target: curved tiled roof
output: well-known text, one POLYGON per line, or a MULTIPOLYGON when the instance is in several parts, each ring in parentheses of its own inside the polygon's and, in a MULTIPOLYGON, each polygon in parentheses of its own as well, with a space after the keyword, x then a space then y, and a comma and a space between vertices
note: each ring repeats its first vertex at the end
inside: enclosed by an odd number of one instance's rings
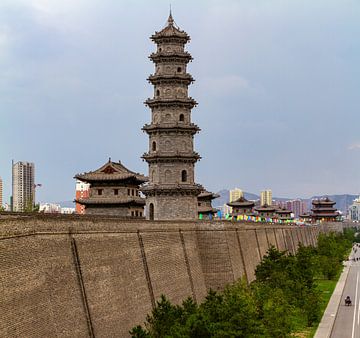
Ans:
POLYGON ((113 198, 115 197, 107 198, 95 198, 89 197, 91 198, 81 199, 76 199, 75 202, 85 205, 119 205, 128 204, 145 205, 145 199, 140 197, 125 197, 113 198))
POLYGON ((227 203, 228 206, 233 207, 252 207, 256 204, 254 202, 250 201, 249 201, 242 196, 238 199, 234 201, 227 203))
POLYGON ((220 195, 218 194, 213 193, 206 190, 202 191, 198 196, 198 199, 214 199, 220 197, 220 195))
POLYGON ((167 21, 167 25, 159 32, 154 32, 156 33, 151 36, 151 39, 155 42, 164 38, 179 38, 184 40, 184 42, 186 42, 191 39, 190 38, 188 34, 177 26, 174 21, 171 12, 167 21))
POLYGON ((119 162, 113 162, 109 159, 110 160, 97 170, 75 175, 75 177, 81 181, 87 182, 96 181, 117 181, 132 178, 141 183, 148 181, 147 177, 141 174, 133 172, 128 169, 123 165, 119 162))

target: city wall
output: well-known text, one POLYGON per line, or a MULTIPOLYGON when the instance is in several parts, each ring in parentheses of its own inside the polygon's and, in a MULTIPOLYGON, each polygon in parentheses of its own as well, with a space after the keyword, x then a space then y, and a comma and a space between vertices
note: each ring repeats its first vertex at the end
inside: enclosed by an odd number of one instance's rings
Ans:
POLYGON ((329 224, 321 227, 306 227, 263 225, 250 225, 228 222, 171 222, 132 220, 120 220, 115 218, 95 217, 0 216, 0 314, 0 337, 128 337, 128 331, 136 324, 142 324, 161 294, 165 294, 172 302, 179 303, 189 295, 198 301, 203 300, 209 288, 218 290, 244 276, 249 282, 253 280, 255 268, 270 245, 295 253, 299 241, 305 245, 315 245, 320 231, 341 230, 341 226, 329 224))

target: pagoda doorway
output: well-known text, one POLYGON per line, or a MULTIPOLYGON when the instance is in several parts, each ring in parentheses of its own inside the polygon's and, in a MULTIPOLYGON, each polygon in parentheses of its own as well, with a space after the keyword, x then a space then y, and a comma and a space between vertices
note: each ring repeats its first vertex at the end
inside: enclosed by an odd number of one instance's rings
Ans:
POLYGON ((154 207, 153 203, 150 203, 149 208, 149 220, 154 220, 154 207))

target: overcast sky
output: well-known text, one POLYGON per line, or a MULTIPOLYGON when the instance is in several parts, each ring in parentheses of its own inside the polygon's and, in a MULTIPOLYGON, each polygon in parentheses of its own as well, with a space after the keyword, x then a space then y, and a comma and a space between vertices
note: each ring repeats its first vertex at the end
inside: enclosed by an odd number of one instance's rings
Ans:
MULTIPOLYGON (((196 79, 189 92, 200 104, 193 110, 192 119, 203 130, 195 136, 195 147, 203 158, 196 166, 196 181, 212 191, 237 187, 256 193, 269 187, 275 196, 290 197, 309 197, 316 194, 360 193, 360 0, 249 0, 189 1, 171 0, 175 22, 192 37, 187 49, 195 57, 188 70, 196 79)), ((75 173, 97 169, 110 158, 120 161, 131 170, 147 174, 147 164, 139 158, 148 148, 148 136, 140 130, 150 119, 150 110, 142 104, 152 93, 152 86, 145 81, 154 68, 147 56, 156 48, 148 37, 165 25, 169 11, 169 1, 109 0, 0 0, 0 174, 4 182, 4 199, 8 200, 11 189, 11 160, 35 162, 36 167, 36 182, 43 184, 37 191, 37 200, 52 202, 74 199, 75 173)))

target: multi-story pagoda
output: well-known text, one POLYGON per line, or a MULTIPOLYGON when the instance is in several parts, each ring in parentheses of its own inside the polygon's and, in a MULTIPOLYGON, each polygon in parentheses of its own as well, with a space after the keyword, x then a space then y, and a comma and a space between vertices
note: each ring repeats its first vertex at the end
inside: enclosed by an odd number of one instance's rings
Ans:
POLYGON ((236 217, 242 215, 253 216, 254 214, 253 208, 254 208, 255 203, 252 201, 247 200, 247 199, 242 196, 234 201, 227 203, 227 205, 232 208, 232 211, 231 216, 236 217))
POLYGON ((148 162, 149 169, 149 184, 141 190, 146 196, 147 218, 157 220, 180 219, 196 219, 198 214, 197 209, 197 197, 204 188, 194 182, 194 165, 200 158, 199 154, 195 152, 193 140, 194 136, 200 129, 191 122, 191 109, 196 105, 196 101, 188 96, 188 87, 194 80, 187 70, 187 65, 192 59, 191 55, 183 49, 190 39, 187 33, 181 30, 175 23, 170 12, 166 27, 159 32, 155 32, 150 38, 157 46, 157 50, 148 57, 155 63, 155 73, 147 79, 154 87, 154 97, 146 100, 145 104, 151 109, 151 123, 146 125, 142 128, 149 136, 149 151, 141 157, 148 162))
POLYGON ((283 207, 284 208, 280 208, 275 211, 278 219, 283 221, 287 220, 291 220, 294 218, 291 215, 292 211, 283 207))
POLYGON ((144 217, 144 211, 145 199, 139 196, 140 185, 148 180, 146 177, 140 174, 131 171, 120 163, 113 162, 110 160, 97 170, 75 175, 75 178, 83 182, 90 184, 89 197, 76 199, 75 202, 85 207, 85 214, 89 214, 110 215, 126 217, 144 217))
POLYGON ((197 198, 198 202, 198 212, 199 218, 204 219, 212 219, 212 217, 216 214, 218 210, 217 209, 212 207, 212 200, 217 198, 221 196, 219 194, 215 194, 211 192, 204 190, 199 194, 197 198))
POLYGON ((338 211, 334 208, 335 202, 326 197, 326 198, 312 200, 311 218, 313 222, 322 221, 336 221, 339 217, 340 216, 338 211))
POLYGON ((273 218, 275 215, 275 210, 276 210, 274 206, 265 204, 264 205, 256 207, 255 208, 256 213, 257 211, 258 216, 262 218, 263 219, 269 218, 273 218))

